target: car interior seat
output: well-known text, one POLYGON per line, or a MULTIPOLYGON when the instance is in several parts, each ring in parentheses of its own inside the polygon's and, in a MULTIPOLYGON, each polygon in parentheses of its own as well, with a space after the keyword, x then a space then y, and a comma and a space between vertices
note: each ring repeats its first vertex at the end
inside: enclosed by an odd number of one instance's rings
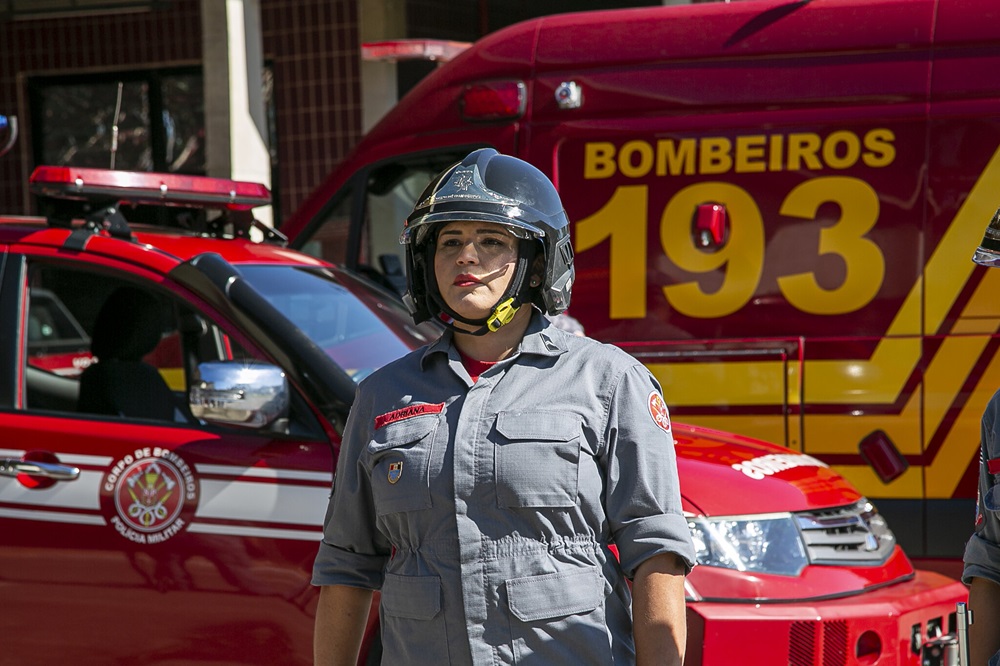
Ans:
POLYGON ((179 402, 156 368, 143 361, 143 357, 156 347, 161 338, 164 320, 164 303, 150 293, 134 287, 127 286, 116 289, 103 304, 97 316, 91 342, 91 351, 98 361, 90 365, 80 376, 79 412, 171 421, 192 421, 189 413, 179 402))
POLYGON ((44 340, 44 336, 41 322, 38 315, 33 312, 29 312, 28 323, 28 343, 44 340))

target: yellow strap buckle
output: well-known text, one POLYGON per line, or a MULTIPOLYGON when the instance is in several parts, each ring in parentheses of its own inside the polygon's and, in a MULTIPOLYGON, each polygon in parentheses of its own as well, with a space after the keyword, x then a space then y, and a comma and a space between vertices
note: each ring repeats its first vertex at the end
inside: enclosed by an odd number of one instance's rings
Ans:
POLYGON ((487 321, 487 327, 492 332, 496 332, 499 328, 508 323, 512 320, 519 308, 513 305, 514 298, 510 298, 500 304, 495 308, 494 312, 487 321))

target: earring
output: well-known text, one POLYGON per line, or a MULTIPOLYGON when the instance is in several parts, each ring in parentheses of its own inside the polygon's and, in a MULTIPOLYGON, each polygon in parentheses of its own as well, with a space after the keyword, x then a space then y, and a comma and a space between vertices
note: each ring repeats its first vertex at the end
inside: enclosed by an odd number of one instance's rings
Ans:
POLYGON ((539 282, 540 282, 538 278, 532 278, 529 283, 531 287, 535 287, 539 286, 539 282))

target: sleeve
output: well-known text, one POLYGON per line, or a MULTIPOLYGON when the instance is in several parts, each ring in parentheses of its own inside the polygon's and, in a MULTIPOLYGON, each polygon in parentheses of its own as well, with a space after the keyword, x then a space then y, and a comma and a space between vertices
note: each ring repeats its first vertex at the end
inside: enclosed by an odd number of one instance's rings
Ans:
POLYGON ((997 413, 1000 408, 1000 390, 991 399, 984 411, 981 423, 979 482, 974 532, 967 544, 964 555, 964 569, 962 579, 968 585, 974 577, 986 578, 1000 585, 1000 483, 996 482, 1000 474, 990 474, 989 464, 991 460, 1000 461, 1000 441, 997 430, 997 413))
POLYGON ((371 400, 366 398, 360 386, 346 424, 329 503, 324 523, 324 535, 314 562, 312 584, 318 586, 338 584, 375 590, 381 588, 385 566, 391 551, 389 543, 377 528, 369 477, 361 462, 362 454, 371 438, 373 423, 371 400))
POLYGON ((643 366, 635 364, 625 372, 612 393, 608 410, 608 423, 605 431, 607 482, 605 509, 623 569, 631 579, 639 565, 651 556, 673 552, 686 562, 688 572, 695 563, 695 553, 686 519, 683 514, 676 460, 668 410, 663 400, 659 384, 643 366))

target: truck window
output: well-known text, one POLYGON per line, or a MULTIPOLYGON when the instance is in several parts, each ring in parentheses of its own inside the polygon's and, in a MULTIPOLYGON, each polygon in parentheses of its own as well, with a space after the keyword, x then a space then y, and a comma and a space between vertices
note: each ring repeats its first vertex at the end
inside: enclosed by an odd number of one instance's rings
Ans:
POLYGON ((412 164, 398 163, 388 164, 372 171, 367 183, 365 219, 359 256, 361 262, 376 267, 382 274, 391 274, 396 266, 402 267, 404 254, 399 239, 406 218, 413 208, 415 202, 430 181, 440 170, 436 168, 437 161, 425 164, 412 164))
POLYGON ((321 215, 317 223, 312 227, 313 233, 309 238, 299 249, 308 254, 338 264, 344 264, 347 260, 347 247, 351 216, 351 206, 353 199, 353 187, 348 185, 339 192, 337 196, 321 215))
POLYGON ((404 251, 398 240, 405 221, 419 196, 434 176, 461 159, 475 147, 452 147, 435 153, 403 156, 370 168, 364 178, 363 206, 358 210, 353 206, 356 178, 336 193, 324 212, 313 222, 304 242, 300 241, 298 246, 307 253, 338 264, 346 264, 398 293, 405 289, 404 251), (349 245, 353 242, 357 244, 353 249, 349 245))
POLYGON ((409 157, 380 166, 372 170, 367 180, 365 213, 358 256, 361 264, 372 268, 381 277, 381 281, 401 293, 405 290, 405 262, 404 247, 398 242, 404 223, 420 195, 434 177, 449 166, 462 159, 471 149, 452 149, 441 152, 417 157, 409 157))

